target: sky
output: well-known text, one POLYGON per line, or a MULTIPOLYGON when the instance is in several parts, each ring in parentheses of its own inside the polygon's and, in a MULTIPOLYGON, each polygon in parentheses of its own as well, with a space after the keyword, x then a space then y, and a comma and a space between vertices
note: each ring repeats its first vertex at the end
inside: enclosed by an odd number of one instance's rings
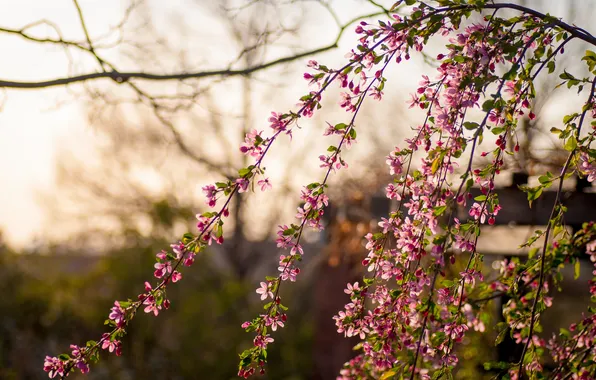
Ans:
MULTIPOLYGON (((91 146, 96 135, 89 123, 86 110, 77 98, 82 87, 73 85, 70 89, 58 88, 39 90, 10 90, 2 92, 3 107, 0 113, 0 227, 5 239, 15 246, 27 246, 37 237, 41 237, 49 231, 47 210, 40 195, 54 192, 56 158, 61 149, 74 147, 79 159, 85 159, 86 146, 91 146)), ((27 80, 45 79, 67 75, 69 71, 82 72, 98 70, 93 59, 74 54, 75 67, 69 68, 69 61, 60 47, 39 46, 15 36, 0 33, 0 45, 5 53, 0 61, 0 79, 27 80)), ((231 59, 230 50, 220 42, 226 40, 225 30, 198 8, 189 6, 191 0, 164 2, 151 0, 150 7, 156 28, 176 31, 174 11, 184 9, 184 22, 190 27, 191 35, 174 41, 194 52, 205 51, 212 65, 224 66, 231 59)), ((84 38, 75 8, 70 0, 0 0, 0 27, 18 29, 32 22, 44 19, 57 24, 65 38, 80 40, 84 38)), ((80 4, 86 17, 90 34, 95 37, 104 34, 109 27, 118 23, 124 11, 122 1, 110 0, 81 0, 80 4)), ((309 48, 320 46, 333 39, 335 30, 330 18, 308 18, 306 28, 310 37, 304 44, 309 48)), ((364 9, 361 0, 334 1, 340 18, 346 20, 364 9)), ((349 32, 342 42, 339 50, 324 56, 341 58, 353 39, 349 32)), ((413 68, 400 76, 402 82, 416 83, 420 74, 413 68)), ((562 3, 552 0, 544 2, 542 9, 557 14, 562 3)), ((30 30, 37 36, 55 36, 49 28, 42 26, 30 30)), ((586 0, 574 2, 577 10, 585 8, 590 2, 586 0)), ((270 111, 266 104, 256 114, 265 115, 270 111)), ((289 99, 304 89, 290 91, 289 99)))
MULTIPOLYGON (((67 88, 56 88, 37 90, 7 90, 2 93, 3 107, 0 114, 0 228, 6 241, 17 246, 27 246, 37 237, 41 237, 49 231, 47 210, 43 203, 43 194, 54 193, 55 168, 56 158, 61 149, 74 149, 82 156, 87 146, 92 146, 95 134, 88 122, 85 108, 76 98, 82 86, 74 85, 67 88)), ((98 70, 91 59, 73 53, 74 68, 69 68, 69 60, 61 47, 41 45, 24 40, 18 36, 0 33, 0 43, 6 53, 0 63, 0 78, 4 80, 32 80, 47 79, 66 75, 70 72, 81 73, 98 70)), ((200 7, 193 6, 187 1, 168 2, 150 1, 151 17, 156 28, 177 28, 172 14, 184 7, 185 20, 191 31, 202 38, 188 37, 175 42, 192 49, 201 49, 206 52, 213 67, 222 67, 234 58, 220 41, 228 39, 223 28, 215 22, 205 17, 200 7)), ((83 40, 84 36, 75 8, 70 0, 47 1, 43 0, 0 0, 0 8, 11 11, 0 13, 0 27, 17 29, 39 20, 48 20, 58 26, 65 39, 83 40)), ((109 28, 119 22, 124 12, 123 1, 80 0, 80 4, 86 18, 87 26, 92 37, 105 34, 109 28)), ((309 24, 309 29, 316 33, 317 38, 309 42, 308 47, 317 47, 333 39, 334 25, 330 22, 309 24)), ((49 27, 43 25, 30 29, 31 34, 40 37, 57 37, 49 27)), ((339 11, 339 15, 345 19, 353 10, 354 2, 348 2, 349 7, 339 11)))
MULTIPOLYGON (((2 94, 4 102, 0 117, 0 183, 2 187, 0 194, 0 227, 4 232, 4 237, 12 243, 26 244, 29 239, 43 231, 43 207, 36 202, 37 193, 51 190, 54 173, 54 159, 59 138, 83 127, 85 120, 85 116, 75 102, 56 107, 61 98, 65 97, 64 89, 37 91, 6 91, 2 94)), ((55 49, 38 48, 32 43, 28 43, 17 37, 0 34, 0 45, 10 54, 5 54, 0 63, 0 71, 2 79, 24 80, 51 77, 57 73, 66 74, 64 54, 55 49)), ((7 28, 20 28, 24 25, 44 18, 57 22, 65 35, 74 35, 77 25, 75 12, 70 3, 63 1, 2 1, 0 5, 5 11, 0 14, 0 25, 7 28)), ((100 2, 95 2, 95 11, 102 17, 111 18, 109 9, 97 6, 100 2)), ((41 36, 45 32, 44 28, 38 28, 41 36)))

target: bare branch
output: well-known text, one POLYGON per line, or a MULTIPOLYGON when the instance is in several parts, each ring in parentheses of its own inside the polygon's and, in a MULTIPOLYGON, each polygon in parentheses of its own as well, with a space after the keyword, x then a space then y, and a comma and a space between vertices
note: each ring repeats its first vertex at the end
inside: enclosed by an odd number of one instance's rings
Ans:
POLYGON ((8 28, 0 27, 0 32, 11 34, 19 35, 23 38, 33 42, 53 44, 69 46, 85 51, 89 51, 87 47, 83 46, 80 42, 74 41, 65 40, 62 36, 59 30, 56 25, 46 20, 40 20, 34 23, 29 24, 20 29, 12 29, 8 28), (57 33, 59 37, 58 39, 46 37, 47 38, 42 38, 36 37, 28 33, 27 30, 33 27, 39 25, 48 25, 57 33))
POLYGON ((80 82, 105 78, 112 79, 118 83, 122 83, 132 79, 140 79, 156 81, 163 81, 206 78, 209 77, 220 77, 243 76, 283 63, 291 62, 295 60, 331 50, 337 47, 337 43, 335 42, 327 46, 298 54, 277 59, 263 64, 257 65, 243 69, 234 70, 234 69, 213 70, 194 72, 166 74, 161 74, 142 72, 120 72, 116 71, 93 73, 79 75, 44 81, 23 82, 15 81, 0 80, 0 88, 18 88, 22 89, 43 88, 67 85, 80 82))
MULTIPOLYGON (((43 81, 31 81, 27 82, 4 80, 0 80, 0 88, 33 89, 60 86, 100 79, 111 79, 118 83, 123 83, 131 79, 138 79, 154 81, 168 81, 175 80, 196 79, 214 77, 222 77, 245 76, 281 64, 286 63, 325 52, 337 48, 340 40, 345 30, 351 25, 357 21, 382 14, 380 12, 364 15, 349 21, 342 26, 335 40, 329 45, 300 53, 284 57, 260 64, 241 69, 227 69, 163 74, 144 72, 120 72, 116 70, 84 74, 43 81)), ((84 47, 73 43, 73 46, 91 52, 90 48, 84 47)), ((0 29, 0 31, 5 31, 12 32, 9 29, 0 29)), ((17 33, 23 35, 19 30, 17 33)), ((65 43, 60 41, 54 43, 65 43)), ((102 60, 103 64, 107 63, 102 60)))
POLYGON ((195 154, 191 148, 185 143, 184 139, 180 134, 173 123, 165 116, 160 112, 162 108, 158 102, 150 95, 145 92, 132 82, 128 84, 138 95, 143 100, 147 101, 152 108, 153 108, 154 114, 159 121, 171 131, 175 141, 182 153, 183 153, 188 157, 196 162, 204 165, 212 171, 221 174, 227 178, 231 179, 229 168, 224 168, 203 156, 195 154))
POLYGON ((88 31, 81 8, 77 0, 72 0, 77 10, 78 16, 88 45, 88 49, 91 54, 95 57, 103 71, 105 71, 104 61, 99 57, 95 51, 93 44, 88 31))

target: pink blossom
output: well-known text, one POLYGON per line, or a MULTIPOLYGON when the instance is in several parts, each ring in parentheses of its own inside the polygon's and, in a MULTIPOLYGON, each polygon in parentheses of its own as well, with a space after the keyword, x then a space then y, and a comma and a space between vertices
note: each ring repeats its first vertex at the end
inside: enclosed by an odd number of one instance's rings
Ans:
POLYGON ((290 245, 292 241, 292 237, 290 235, 286 235, 283 233, 289 229, 290 228, 286 225, 280 225, 277 232, 278 238, 276 239, 277 247, 282 248, 284 248, 290 245))
POLYGON ((115 339, 111 339, 111 337, 109 333, 104 333, 102 337, 103 342, 102 343, 102 349, 107 350, 111 353, 115 351, 115 352, 117 356, 121 356, 121 343, 120 341, 115 339))
POLYGON ((235 180, 235 182, 238 187, 238 192, 241 193, 246 192, 248 188, 248 186, 250 182, 245 178, 239 178, 235 180))
POLYGON ((204 232, 207 227, 212 223, 212 218, 210 217, 204 216, 200 214, 197 214, 196 217, 198 220, 197 227, 200 232, 204 232))
POLYGON ((90 369, 87 362, 83 360, 78 360, 75 365, 81 372, 81 373, 85 374, 89 372, 90 370, 90 369))
POLYGON ((403 166, 402 158, 396 154, 400 152, 398 148, 397 150, 393 152, 388 156, 387 157, 386 162, 387 164, 390 168, 390 174, 393 175, 397 175, 401 174, 403 166))
POLYGON ((274 296, 271 290, 271 283, 267 282, 260 282, 261 287, 256 290, 256 293, 261 295, 261 300, 264 300, 268 298, 266 297, 274 298, 274 296))
POLYGON ((171 263, 170 261, 166 261, 164 262, 160 262, 153 264, 156 269, 153 275, 157 278, 161 278, 171 273, 172 269, 171 263))
POLYGON ((256 183, 261 187, 262 192, 272 188, 272 186, 270 183, 268 178, 264 178, 266 179, 260 180, 256 183))
POLYGON ((155 316, 157 316, 162 307, 159 305, 157 305, 154 295, 152 294, 154 290, 149 282, 145 282, 145 290, 149 293, 140 295, 139 298, 144 299, 143 304, 147 306, 144 308, 144 312, 147 313, 153 312, 155 316))
POLYGON ((188 251, 185 246, 181 243, 176 243, 178 244, 172 244, 171 247, 175 255, 177 260, 183 259, 183 264, 186 266, 190 266, 193 264, 194 260, 196 254, 192 251, 188 251))
POLYGON ((55 357, 46 356, 45 358, 44 365, 44 371, 49 373, 48 374, 49 378, 53 378, 57 375, 62 376, 64 375, 64 365, 63 361, 55 357))
POLYGON ((124 324, 125 320, 125 310, 121 307, 119 302, 115 301, 108 318, 116 323, 116 325, 120 327, 124 324))
POLYGON ((295 254, 304 255, 304 252, 302 246, 299 244, 295 244, 290 251, 292 255, 297 255, 295 254))
POLYGON ((353 294, 361 291, 360 287, 358 282, 355 282, 353 285, 348 283, 347 286, 347 287, 344 291, 345 294, 351 295, 353 294))
POLYGON ((589 182, 593 182, 596 178, 596 164, 594 160, 586 153, 581 153, 580 156, 579 167, 582 172, 586 175, 589 182))
POLYGON ((391 183, 387 185, 386 190, 386 194, 387 198, 392 199, 394 199, 398 201, 402 199, 401 198, 400 189, 393 184, 391 183))
POLYGON ((270 126, 274 131, 285 131, 288 123, 285 119, 284 115, 273 112, 270 114, 273 115, 269 118, 270 126))
POLYGON ((278 269, 281 272, 280 277, 282 281, 290 280, 290 281, 295 283, 297 275, 301 272, 299 268, 294 268, 291 262, 291 257, 285 258, 287 257, 281 254, 278 269))
POLYGON ((211 207, 215 207, 217 201, 216 198, 217 192, 217 188, 213 185, 207 185, 202 188, 202 189, 205 194, 207 198, 207 202, 206 203, 211 207))
POLYGON ((171 279, 173 283, 180 281, 182 278, 182 274, 180 272, 176 271, 174 271, 171 276, 171 279))
POLYGON ((474 217, 475 220, 480 220, 481 223, 485 223, 488 212, 485 206, 480 205, 479 203, 475 202, 472 206, 469 211, 469 215, 473 217, 474 217))
POLYGON ((254 345, 257 347, 259 347, 265 349, 269 343, 271 343, 275 340, 268 335, 262 336, 264 335, 259 335, 255 337, 254 341, 254 345))
POLYGON ((240 148, 241 153, 247 154, 258 159, 260 158, 263 153, 263 148, 269 141, 261 137, 262 131, 258 131, 255 129, 253 129, 247 133, 245 137, 245 141, 240 148))

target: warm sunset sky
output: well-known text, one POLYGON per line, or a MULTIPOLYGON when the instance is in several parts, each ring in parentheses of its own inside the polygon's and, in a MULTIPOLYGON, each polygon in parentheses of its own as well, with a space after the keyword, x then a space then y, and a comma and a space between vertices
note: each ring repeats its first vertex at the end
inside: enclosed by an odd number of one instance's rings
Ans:
MULTIPOLYGON (((85 111, 63 87, 45 90, 11 90, 0 94, 4 103, 0 115, 0 228, 11 243, 25 246, 34 236, 42 236, 46 227, 44 206, 37 195, 53 191, 55 154, 66 144, 76 145, 79 153, 85 150, 80 148, 91 142, 95 133, 87 124, 85 111)), ((68 62, 61 47, 41 47, 17 37, 0 33, 0 43, 3 53, 0 63, 0 79, 26 80, 47 79, 68 74, 68 62)), ((49 19, 59 26, 64 36, 79 40, 84 39, 75 8, 70 0, 0 0, 0 27, 17 28, 40 19, 49 19)), ((100 35, 119 21, 123 12, 122 1, 112 0, 80 0, 91 35, 100 35)), ((222 31, 199 11, 185 13, 188 23, 192 25, 198 42, 210 45, 212 49, 226 39, 222 31)), ((333 39, 335 29, 329 17, 325 19, 315 17, 308 26, 309 32, 315 37, 305 42, 305 48, 313 48, 324 45, 333 39)), ((154 11, 153 20, 160 28, 170 28, 172 20, 167 17, 169 11, 187 6, 189 1, 164 1, 152 0, 151 4, 154 11)), ((370 7, 363 8, 363 0, 337 0, 332 2, 344 21, 356 14, 370 12, 370 7)), ((544 2, 540 9, 551 12, 555 15, 561 14, 561 3, 573 3, 578 13, 594 5, 593 1, 562 1, 552 0, 544 2)), ((342 57, 349 47, 353 36, 349 32, 343 39, 340 50, 325 56, 342 57)), ((79 73, 97 69, 93 61, 75 58, 80 65, 74 69, 79 73)), ((220 54, 209 58, 225 63, 234 58, 226 56, 226 49, 221 49, 220 54)), ((405 81, 416 82, 419 74, 410 72, 403 76, 405 81)), ((48 35, 48 28, 31 29, 40 37, 48 35)), ((586 28, 593 31, 593 23, 589 22, 586 28)), ((294 103, 287 103, 289 109, 294 103)), ((270 108, 264 106, 264 112, 270 108)))
MULTIPOLYGON (((5 102, 0 115, 0 182, 2 186, 0 202, 0 227, 8 241, 19 245, 26 244, 32 237, 43 235, 45 227, 44 206, 37 195, 53 191, 55 154, 66 144, 74 144, 79 152, 95 136, 87 123, 85 111, 63 87, 43 90, 8 90, 1 95, 5 102)), ((0 61, 0 78, 18 80, 50 79, 68 74, 68 61, 62 49, 55 46, 39 46, 15 36, 0 33, 0 43, 5 53, 0 61)), ((0 0, 0 26, 15 29, 41 19, 47 19, 58 25, 64 37, 79 40, 85 39, 72 0, 0 0)), ((227 40, 222 28, 205 17, 197 6, 188 6, 191 1, 171 1, 165 2, 151 1, 152 21, 162 28, 176 27, 167 13, 186 8, 196 10, 190 13, 185 10, 188 24, 192 25, 198 41, 209 46, 210 61, 219 60, 221 68, 236 57, 227 53, 221 44, 227 40), (219 56, 211 54, 215 49, 220 52, 219 56)), ((80 0, 91 35, 102 35, 111 26, 119 22, 124 10, 123 1, 80 0)), ((315 48, 330 43, 334 37, 334 26, 327 17, 328 24, 319 22, 309 26, 316 38, 305 44, 305 48, 315 48)), ((79 66, 74 69, 79 73, 97 70, 92 60, 75 58, 79 66)), ((355 1, 349 1, 337 11, 344 19, 353 18, 355 1)), ((37 37, 56 36, 46 27, 39 27, 31 30, 37 37)), ((81 87, 74 85, 72 89, 77 92, 81 87)))

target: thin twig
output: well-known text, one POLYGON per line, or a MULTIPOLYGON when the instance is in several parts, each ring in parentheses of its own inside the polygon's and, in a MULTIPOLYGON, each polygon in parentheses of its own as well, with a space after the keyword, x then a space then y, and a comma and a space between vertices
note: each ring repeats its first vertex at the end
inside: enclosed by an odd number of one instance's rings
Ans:
POLYGON ((89 52, 95 57, 104 73, 106 70, 104 61, 99 57, 95 51, 92 41, 89 34, 83 14, 80 6, 78 0, 72 0, 76 8, 79 18, 88 46, 89 52))

